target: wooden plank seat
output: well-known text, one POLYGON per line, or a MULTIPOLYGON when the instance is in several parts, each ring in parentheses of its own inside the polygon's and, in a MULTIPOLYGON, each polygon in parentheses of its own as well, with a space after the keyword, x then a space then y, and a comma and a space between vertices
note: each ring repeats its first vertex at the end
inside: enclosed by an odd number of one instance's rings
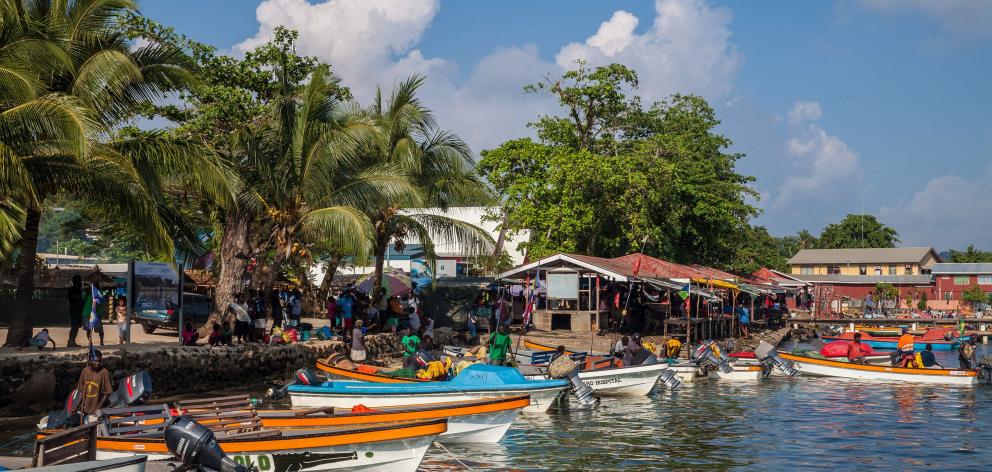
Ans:
POLYGON ((227 437, 261 431, 261 421, 253 405, 247 396, 238 395, 233 396, 188 400, 176 403, 176 408, 191 417, 220 435, 227 437))
POLYGON ((39 467, 95 460, 96 456, 96 442, 97 436, 96 431, 100 423, 92 422, 47 436, 36 440, 34 450, 34 457, 32 461, 32 467, 39 467))
POLYGON ((101 435, 113 436, 126 435, 151 436, 163 434, 165 428, 172 419, 167 405, 163 404, 131 407, 109 408, 101 410, 102 430, 101 435))

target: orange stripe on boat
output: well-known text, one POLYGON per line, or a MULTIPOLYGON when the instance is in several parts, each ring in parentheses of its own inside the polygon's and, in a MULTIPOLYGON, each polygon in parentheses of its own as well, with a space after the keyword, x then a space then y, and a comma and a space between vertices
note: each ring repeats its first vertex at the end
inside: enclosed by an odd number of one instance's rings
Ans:
POLYGON ((353 370, 345 369, 330 365, 320 360, 316 360, 316 365, 318 369, 330 374, 356 380, 379 383, 399 383, 426 382, 427 380, 404 378, 397 378, 379 374, 366 373, 353 370))
POLYGON ((266 427, 310 427, 333 426, 401 421, 422 420, 440 418, 445 418, 503 411, 524 408, 530 405, 530 400, 528 396, 523 396, 471 404, 463 406, 454 406, 416 411, 384 411, 356 414, 336 414, 324 416, 306 417, 261 417, 262 425, 266 427))
POLYGON ((807 363, 835 367, 839 367, 858 370, 877 372, 919 375, 950 376, 959 377, 973 377, 977 376, 977 371, 971 370, 939 369, 929 369, 907 368, 861 364, 805 357, 780 352, 779 354, 782 358, 796 361, 802 363, 807 363))

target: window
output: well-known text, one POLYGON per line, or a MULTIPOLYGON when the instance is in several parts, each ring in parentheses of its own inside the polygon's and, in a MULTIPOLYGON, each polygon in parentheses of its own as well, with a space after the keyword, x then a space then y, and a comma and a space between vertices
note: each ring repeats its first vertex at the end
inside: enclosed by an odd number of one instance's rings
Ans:
POLYGON ((831 265, 829 266, 828 267, 828 274, 834 275, 838 275, 841 273, 840 270, 840 266, 838 265, 831 265))
POLYGON ((876 266, 874 270, 874 275, 879 276, 883 275, 882 274, 882 270, 881 266, 876 266))
POLYGON ((912 275, 913 273, 913 266, 908 264, 906 265, 905 266, 905 275, 912 275))
POLYGON ((867 266, 865 265, 860 265, 859 268, 859 275, 867 275, 867 266))
POLYGON ((978 278, 977 283, 981 285, 992 285, 992 275, 979 275, 978 278))
POLYGON ((968 285, 970 282, 970 277, 968 276, 954 276, 954 285, 968 285))
POLYGON ((888 275, 897 275, 897 266, 895 265, 889 265, 888 268, 888 275))
POLYGON ((812 275, 813 273, 813 267, 808 265, 803 265, 805 266, 801 266, 800 270, 802 275, 812 275))

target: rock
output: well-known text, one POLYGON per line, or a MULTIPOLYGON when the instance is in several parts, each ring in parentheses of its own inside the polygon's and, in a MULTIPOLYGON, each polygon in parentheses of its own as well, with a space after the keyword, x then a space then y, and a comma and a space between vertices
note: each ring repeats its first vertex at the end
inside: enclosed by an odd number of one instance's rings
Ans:
POLYGON ((40 370, 32 373, 26 380, 13 391, 11 398, 15 405, 28 405, 37 404, 40 399, 49 399, 54 397, 56 381, 55 375, 52 370, 40 370))

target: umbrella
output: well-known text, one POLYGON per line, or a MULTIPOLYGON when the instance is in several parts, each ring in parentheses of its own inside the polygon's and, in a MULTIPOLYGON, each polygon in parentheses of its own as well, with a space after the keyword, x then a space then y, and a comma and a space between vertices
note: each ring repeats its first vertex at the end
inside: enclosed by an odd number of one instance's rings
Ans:
MULTIPOLYGON (((393 296, 399 296, 407 294, 411 292, 411 281, 409 276, 400 270, 392 268, 385 268, 383 272, 382 284, 386 297, 393 296)), ((374 273, 370 273, 362 276, 356 282, 356 288, 371 294, 373 287, 373 283, 374 273)))

